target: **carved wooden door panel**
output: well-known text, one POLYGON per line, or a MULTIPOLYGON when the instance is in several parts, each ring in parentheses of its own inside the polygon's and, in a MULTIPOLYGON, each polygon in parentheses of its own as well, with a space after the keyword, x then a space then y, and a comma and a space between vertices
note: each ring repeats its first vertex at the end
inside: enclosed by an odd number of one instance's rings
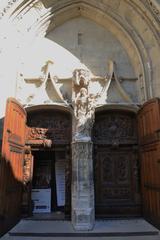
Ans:
POLYGON ((101 217, 118 216, 135 216, 140 215, 141 209, 140 200, 139 177, 138 159, 137 144, 136 123, 136 119, 135 115, 127 112, 108 111, 103 113, 96 116, 96 121, 95 121, 93 137, 94 143, 94 157, 95 179, 95 197, 96 215, 101 217))
POLYGON ((23 171, 23 177, 24 185, 22 195, 22 216, 26 217, 27 216, 31 216, 32 214, 32 203, 31 198, 32 184, 33 172, 33 168, 34 158, 32 154, 31 147, 26 145, 24 150, 24 154, 23 171))
POLYGON ((6 113, 4 123, 3 137, 2 146, 2 161, 0 167, 0 205, 1 225, 1 229, 5 230, 17 221, 20 215, 21 209, 22 186, 23 184, 23 161, 25 141, 25 131, 26 117, 26 113, 22 106, 13 98, 8 98, 6 108, 6 113))
POLYGON ((141 180, 142 198, 143 214, 150 222, 154 224, 160 228, 160 100, 156 98, 151 100, 144 104, 138 114, 138 120, 139 138, 141 163, 141 180))
POLYGON ((140 211, 139 185, 138 184, 137 166, 138 160, 136 151, 129 149, 131 148, 116 149, 112 149, 104 147, 97 149, 95 172, 96 173, 95 182, 96 214, 102 216, 121 216, 138 215, 140 211))

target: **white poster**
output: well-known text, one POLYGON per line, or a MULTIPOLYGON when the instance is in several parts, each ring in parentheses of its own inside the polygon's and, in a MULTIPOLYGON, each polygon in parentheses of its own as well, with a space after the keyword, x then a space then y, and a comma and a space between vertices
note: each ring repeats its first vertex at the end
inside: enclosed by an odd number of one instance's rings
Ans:
POLYGON ((33 213, 50 213, 51 211, 51 189, 32 189, 32 199, 34 203, 34 206, 33 213))
POLYGON ((57 199, 57 206, 64 206, 65 204, 65 159, 58 159, 55 164, 55 168, 56 182, 57 199))

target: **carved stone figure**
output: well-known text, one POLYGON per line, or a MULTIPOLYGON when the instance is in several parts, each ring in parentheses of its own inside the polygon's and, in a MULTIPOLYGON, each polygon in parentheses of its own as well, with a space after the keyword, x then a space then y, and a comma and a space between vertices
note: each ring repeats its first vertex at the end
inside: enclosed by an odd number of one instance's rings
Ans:
POLYGON ((88 90, 86 88, 82 87, 77 95, 77 97, 75 100, 74 112, 75 114, 75 139, 79 140, 86 139, 90 140, 91 138, 91 128, 92 130, 94 120, 95 104, 98 96, 93 94, 88 94, 88 90))
POLYGON ((79 94, 78 94, 76 99, 75 102, 75 114, 77 118, 81 121, 86 118, 87 110, 88 94, 87 89, 85 88, 81 88, 79 94))
POLYGON ((80 86, 87 87, 89 85, 90 77, 90 72, 88 70, 84 69, 77 69, 73 72, 73 76, 74 84, 80 86))

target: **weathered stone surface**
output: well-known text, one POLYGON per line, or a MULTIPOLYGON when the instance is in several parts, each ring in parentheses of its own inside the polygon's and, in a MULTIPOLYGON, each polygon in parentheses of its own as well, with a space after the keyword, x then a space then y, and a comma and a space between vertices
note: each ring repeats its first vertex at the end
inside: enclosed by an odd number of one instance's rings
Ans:
POLYGON ((93 171, 93 166, 92 151, 93 153, 91 138, 91 133, 94 121, 95 110, 96 102, 98 96, 90 93, 91 75, 89 71, 85 69, 78 69, 74 71, 73 77, 73 81, 72 104, 74 110, 73 125, 72 132, 73 130, 72 138, 73 142, 72 143, 72 224, 76 230, 89 230, 93 229, 95 216, 94 209, 94 194, 93 171))
POLYGON ((72 223, 75 229, 78 230, 90 230, 93 228, 94 224, 95 217, 94 208, 94 194, 93 173, 92 148, 92 142, 82 142, 78 141, 80 142, 73 142, 72 145, 72 223))

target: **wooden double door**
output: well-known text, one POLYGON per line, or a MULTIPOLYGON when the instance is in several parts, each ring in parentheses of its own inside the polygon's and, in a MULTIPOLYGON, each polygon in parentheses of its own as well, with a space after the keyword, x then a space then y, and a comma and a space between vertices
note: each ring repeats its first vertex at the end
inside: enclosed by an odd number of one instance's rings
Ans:
POLYGON ((106 111, 96 116, 96 119, 94 129, 94 166, 95 188, 95 208, 97 217, 116 217, 137 216, 141 216, 141 208, 140 185, 140 171, 138 153, 137 124, 136 126, 136 115, 132 113, 119 111, 106 111))
MULTIPOLYGON (((140 214, 140 206, 142 203, 142 215, 154 224, 160 228, 160 99, 152 99, 143 105, 136 115, 128 112, 108 111, 96 115, 95 123, 93 131, 94 154, 95 200, 96 216, 127 216, 140 214)), ((69 146, 70 140, 68 136, 71 125, 68 127, 67 121, 71 123, 70 118, 63 116, 59 122, 55 114, 50 112, 45 115, 41 112, 34 113, 35 117, 35 126, 31 122, 30 137, 29 142, 27 137, 28 129, 26 125, 27 119, 27 115, 21 104, 11 97, 7 102, 4 124, 2 147, 2 154, 0 160, 0 234, 6 231, 21 218, 22 210, 22 205, 23 189, 27 186, 24 183, 26 179, 31 180, 32 172, 27 170, 31 168, 33 160, 29 144, 33 144, 35 149, 39 145, 43 145, 43 147, 49 147, 51 142, 47 140, 53 139, 53 143, 57 138, 57 144, 66 139, 69 143, 62 142, 69 146), (51 128, 46 128, 45 122, 46 121, 51 128), (41 121, 40 121, 44 115, 45 121, 41 121), (63 134, 66 128, 68 134, 63 134), (32 138, 36 132, 36 138, 32 138), (52 116, 51 121, 47 119, 52 116)), ((66 172, 67 179, 71 179, 71 162, 68 161, 66 172)), ((69 180, 66 186, 66 190, 69 194, 71 186, 71 181, 69 180)), ((34 119, 32 114, 31 121, 34 119)), ((68 160, 70 158, 68 153, 68 160)))

